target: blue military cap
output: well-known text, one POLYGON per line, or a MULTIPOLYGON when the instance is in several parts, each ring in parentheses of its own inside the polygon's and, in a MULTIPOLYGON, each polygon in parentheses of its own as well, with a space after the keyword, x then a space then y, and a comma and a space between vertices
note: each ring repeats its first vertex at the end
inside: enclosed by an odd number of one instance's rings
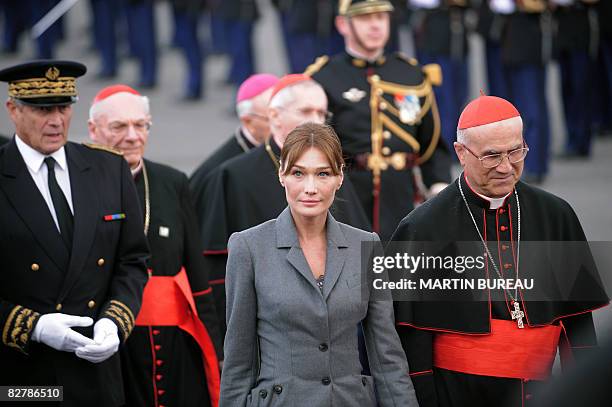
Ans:
POLYGON ((0 81, 8 82, 8 96, 16 99, 25 104, 35 106, 46 106, 67 105, 77 102, 77 96, 76 79, 86 73, 86 66, 77 62, 58 60, 38 60, 17 65, 0 70, 0 81))

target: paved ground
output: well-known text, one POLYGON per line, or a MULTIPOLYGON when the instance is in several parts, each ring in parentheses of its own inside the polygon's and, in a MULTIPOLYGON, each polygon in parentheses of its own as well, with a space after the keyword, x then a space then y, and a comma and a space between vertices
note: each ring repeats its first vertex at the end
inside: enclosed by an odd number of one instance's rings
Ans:
MULTIPOLYGON (((170 14, 165 2, 157 9, 158 34, 161 50, 159 87, 147 94, 151 100, 154 125, 147 154, 149 158, 169 164, 189 173, 217 146, 224 141, 238 124, 232 111, 233 89, 223 85, 227 64, 224 57, 209 58, 206 75, 208 92, 204 101, 190 104, 178 102, 182 89, 184 66, 182 54, 168 47, 170 35, 170 14)), ((608 242, 599 246, 603 258, 607 255, 602 272, 612 276, 612 138, 595 140, 593 157, 588 161, 573 162, 553 161, 549 177, 543 187, 569 201, 576 211, 590 240, 608 242)), ((96 55, 88 51, 90 32, 88 26, 89 15, 86 1, 80 1, 68 14, 68 39, 58 50, 56 57, 81 61, 89 67, 90 73, 79 81, 80 101, 75 108, 72 125, 71 138, 77 141, 86 141, 88 105, 97 91, 112 82, 102 82, 95 79, 98 61, 96 55)), ((269 0, 260 0, 263 7, 263 17, 255 30, 258 71, 282 74, 287 70, 276 17, 269 5, 269 0)), ((549 94, 554 149, 558 151, 564 139, 558 87, 558 70, 552 65, 549 71, 549 94)), ((471 62, 471 88, 474 95, 483 87, 484 79, 483 72, 482 47, 477 38, 471 40, 474 52, 471 62)), ((32 48, 28 40, 24 39, 21 53, 13 56, 0 55, 0 68, 31 58, 32 48)), ((118 81, 130 84, 137 83, 135 62, 127 59, 122 62, 118 81)), ((0 133, 11 134, 13 129, 4 109, 0 110, 0 133)), ((604 319, 612 321, 612 311, 604 311, 597 315, 600 325, 604 319)), ((411 44, 404 34, 403 48, 410 54, 411 44)), ((6 94, 6 87, 1 84, 0 94, 6 94)))

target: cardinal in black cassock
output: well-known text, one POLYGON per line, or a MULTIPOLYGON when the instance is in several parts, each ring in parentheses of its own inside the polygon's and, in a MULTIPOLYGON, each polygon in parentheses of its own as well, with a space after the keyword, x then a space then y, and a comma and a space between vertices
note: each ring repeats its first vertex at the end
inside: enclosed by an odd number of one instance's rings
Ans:
POLYGON ((269 74, 255 74, 242 83, 238 90, 236 97, 236 109, 242 125, 219 147, 194 171, 189 180, 190 189, 194 198, 194 202, 199 219, 201 233, 203 229, 203 221, 207 202, 206 191, 209 181, 213 178, 211 174, 222 164, 230 159, 249 151, 261 144, 265 138, 269 137, 269 127, 265 113, 271 92, 278 81, 276 76, 269 74))
POLYGON ((142 158, 148 135, 148 126, 142 126, 150 117, 143 97, 135 90, 124 85, 114 85, 102 89, 94 100, 94 116, 90 123, 90 136, 97 142, 118 147, 130 165, 143 213, 145 234, 152 254, 149 269, 149 279, 143 295, 143 305, 136 319, 136 327, 121 351, 122 373, 126 395, 126 405, 133 406, 191 405, 217 406, 219 397, 219 357, 222 353, 222 339, 207 271, 204 264, 194 208, 186 175, 175 169, 142 158), (116 137, 106 124, 111 123, 114 127, 132 121, 127 130, 116 137))
POLYGON ((458 259, 463 255, 481 256, 481 267, 473 266, 470 271, 436 263, 428 269, 422 266, 409 276, 418 288, 407 295, 405 290, 396 300, 395 315, 399 334, 410 365, 410 374, 421 406, 528 406, 533 391, 549 377, 558 347, 563 367, 571 360, 591 353, 597 344, 591 311, 608 304, 608 298, 603 288, 578 218, 568 203, 549 193, 519 181, 528 147, 522 139, 522 121, 516 108, 502 98, 481 96, 466 107, 459 121, 458 141, 454 146, 465 172, 437 196, 416 209, 401 222, 394 234, 387 255, 395 255, 402 251, 423 259, 427 256, 458 259), (462 284, 448 290, 422 281, 458 279, 462 284), (486 286, 466 286, 465 281, 486 282, 486 286), (488 286, 495 281, 507 281, 510 285, 488 286))

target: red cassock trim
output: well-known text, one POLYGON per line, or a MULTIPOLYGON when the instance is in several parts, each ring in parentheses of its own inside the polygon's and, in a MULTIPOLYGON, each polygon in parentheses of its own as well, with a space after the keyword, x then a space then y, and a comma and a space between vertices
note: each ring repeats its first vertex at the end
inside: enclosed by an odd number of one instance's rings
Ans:
POLYGON ((224 250, 204 250, 203 253, 204 256, 211 255, 224 255, 228 254, 228 250, 226 249, 224 250))
POLYGON ((411 373, 409 373, 409 376, 412 377, 420 376, 424 375, 428 375, 433 374, 433 370, 425 370, 427 371, 422 371, 411 373))
POLYGON ((490 335, 481 336, 441 333, 434 336, 433 351, 433 363, 436 367, 458 372, 476 375, 524 379, 544 380, 548 378, 554 361, 561 331, 561 327, 551 325, 538 328, 526 327, 520 330, 514 321, 494 319, 490 322, 492 329, 490 335))
POLYGON ((193 297, 195 297, 208 294, 212 292, 212 287, 209 287, 208 289, 192 293, 193 297))
POLYGON ((217 407, 219 401, 220 381, 219 366, 214 346, 205 326, 199 318, 186 274, 185 269, 181 268, 180 272, 175 277, 157 276, 151 277, 145 287, 143 297, 142 307, 136 321, 136 326, 176 326, 188 333, 195 339, 202 351, 203 363, 212 406, 217 407))
POLYGON ((225 283, 225 279, 216 279, 214 280, 209 280, 209 285, 216 285, 223 284, 225 283))

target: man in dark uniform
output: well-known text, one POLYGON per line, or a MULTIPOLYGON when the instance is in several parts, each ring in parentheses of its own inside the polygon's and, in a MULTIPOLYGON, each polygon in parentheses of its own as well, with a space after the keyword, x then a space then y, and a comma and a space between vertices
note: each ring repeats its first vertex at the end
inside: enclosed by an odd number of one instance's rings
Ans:
POLYGON ((235 131, 234 135, 212 153, 194 172, 190 178, 190 187, 193 194, 197 214, 200 221, 200 232, 204 233, 202 222, 206 209, 206 197, 205 193, 208 182, 211 178, 210 174, 224 162, 253 148, 263 143, 265 139, 269 137, 270 133, 267 115, 267 107, 272 89, 279 80, 276 76, 269 74, 255 74, 241 84, 236 97, 236 111, 241 123, 240 127, 235 131))
POLYGON ((0 146, 9 142, 10 140, 10 139, 2 135, 0 135, 0 146))
MULTIPOLYGON (((410 373, 421 406, 526 406, 538 386, 549 377, 559 344, 562 367, 573 357, 579 358, 592 352, 597 343, 591 311, 606 305, 608 301, 579 221, 569 204, 558 197, 519 181, 528 149, 523 138, 523 122, 517 109, 505 99, 491 96, 481 96, 466 106, 459 120, 455 150, 464 171, 456 181, 434 198, 415 210, 400 223, 389 246, 390 255, 405 254, 425 258, 431 256, 454 259, 458 266, 423 266, 409 272, 420 290, 413 295, 397 297, 395 313, 399 334, 410 365, 410 373), (430 276, 435 281, 452 280, 465 283, 478 281, 478 286, 463 285, 437 290, 435 286, 423 286, 430 276)), ((395 268, 389 274, 400 279, 406 275, 395 268)))
POLYGON ((317 56, 323 54, 334 55, 343 49, 343 40, 335 28, 333 23, 335 14, 335 1, 325 0, 321 1, 305 0, 274 0, 273 2, 279 10, 286 54, 287 54, 290 72, 303 72, 317 56))
POLYGON ((434 63, 440 65, 444 80, 435 91, 439 105, 442 137, 448 146, 452 145, 455 138, 455 124, 467 99, 468 83, 468 49, 466 15, 466 11, 470 3, 468 0, 410 0, 410 5, 415 10, 411 18, 417 57, 421 63, 426 64, 434 63))
MULTIPOLYGON (((236 157, 226 162, 214 173, 205 193, 208 200, 204 223, 204 252, 207 263, 211 265, 211 279, 216 280, 214 291, 217 307, 225 316, 225 265, 227 258, 227 241, 232 233, 243 230, 278 216, 287 205, 284 190, 278 180, 278 158, 285 139, 290 132, 299 125, 308 122, 324 123, 327 113, 327 102, 324 91, 318 84, 303 73, 283 77, 273 90, 268 111, 271 133, 271 137, 250 152, 236 157)), ((339 191, 332 212, 336 219, 362 229, 370 228, 351 183, 346 180, 339 191)))
POLYGON ((0 80, 9 83, 9 99, 5 104, 16 129, 14 138, 0 149, 0 232, 3 266, 0 276, 0 324, 2 335, 0 381, 1 385, 22 385, 63 386, 63 400, 66 405, 120 406, 125 403, 118 349, 132 331, 140 306, 147 275, 145 262, 149 256, 137 195, 127 164, 121 156, 96 147, 66 142, 73 106, 77 96, 76 78, 86 73, 85 65, 73 62, 49 60, 23 64, 0 71, 0 80))
POLYGON ((567 137, 563 157, 568 158, 587 158, 590 154, 592 134, 591 119, 593 96, 596 73, 596 62, 599 38, 596 5, 597 0, 550 0, 554 8, 554 16, 557 28, 554 39, 555 55, 560 67, 562 99, 567 137))
POLYGON ((114 85, 103 89, 97 94, 90 109, 89 134, 93 141, 120 150, 130 166, 144 213, 144 232, 147 236, 152 255, 149 265, 150 279, 145 288, 142 309, 136 320, 136 327, 122 354, 123 376, 125 387, 131 389, 127 395, 127 404, 136 406, 149 405, 217 406, 219 397, 219 367, 217 352, 221 355, 221 337, 211 289, 208 284, 208 274, 204 266, 195 213, 186 176, 175 169, 142 158, 148 139, 151 120, 148 99, 126 85, 114 85))
POLYGON ((384 55, 384 48, 389 36, 390 17, 393 7, 389 1, 357 1, 341 1, 336 24, 345 41, 346 52, 331 58, 321 57, 305 71, 324 86, 333 115, 332 123, 341 140, 344 152, 348 157, 348 175, 357 190, 361 203, 370 217, 373 228, 383 240, 387 240, 400 220, 413 209, 416 191, 413 169, 419 165, 427 195, 434 195, 450 182, 450 156, 444 143, 440 141, 440 123, 432 86, 441 82, 439 66, 419 67, 415 59, 408 59, 398 54, 384 55), (375 90, 372 98, 372 86, 375 90))
POLYGON ((490 39, 487 45, 488 80, 490 93, 506 98, 518 107, 525 120, 525 140, 531 151, 525 161, 525 173, 522 180, 537 184, 543 182, 548 171, 550 156, 550 130, 546 92, 546 65, 552 56, 552 22, 548 8, 548 0, 490 0, 482 5, 482 22, 479 27, 490 39))

